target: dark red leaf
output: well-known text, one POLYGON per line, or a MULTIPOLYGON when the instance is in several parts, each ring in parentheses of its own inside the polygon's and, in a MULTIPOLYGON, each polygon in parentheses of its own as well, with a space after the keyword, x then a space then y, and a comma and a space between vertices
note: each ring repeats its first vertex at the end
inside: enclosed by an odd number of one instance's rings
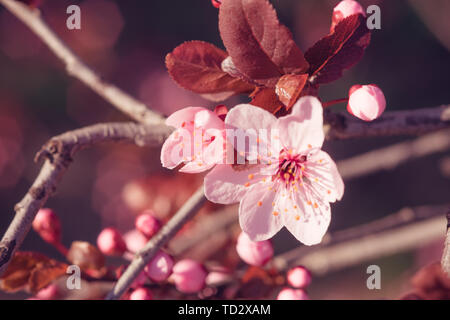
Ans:
POLYGON ((340 78, 344 70, 349 68, 358 62, 362 58, 365 48, 369 45, 371 34, 366 25, 366 18, 359 14, 355 14, 348 17, 343 20, 336 26, 335 31, 319 41, 305 53, 305 57, 310 65, 309 73, 311 77, 309 80, 315 84, 322 84, 331 82, 340 78))
POLYGON ((12 292, 23 290, 34 293, 45 287, 54 280, 66 274, 67 264, 62 263, 35 252, 17 252, 12 259, 6 271, 0 278, 0 288, 5 291, 12 292))
POLYGON ((284 107, 283 103, 279 99, 273 88, 268 88, 258 87, 250 96, 252 99, 250 103, 253 105, 260 107, 274 114, 284 107))
POLYGON ((289 30, 279 22, 275 11, 270 3, 266 0, 227 0, 222 3, 219 10, 219 28, 224 44, 236 67, 244 75, 262 85, 273 87, 282 75, 292 73, 305 73, 308 69, 308 65, 301 51, 295 43, 289 30))
POLYGON ((166 65, 171 76, 181 87, 197 93, 203 94, 208 98, 215 101, 223 100, 234 94, 249 92, 253 90, 254 86, 247 83, 238 78, 235 78, 222 70, 221 63, 228 57, 227 53, 211 44, 200 41, 190 41, 182 44, 173 50, 173 52, 168 54, 166 58, 166 65))
POLYGON ((281 77, 277 83, 275 91, 278 96, 279 100, 285 105, 287 110, 288 110, 293 106, 300 96, 308 78, 308 74, 292 75, 286 75, 281 77))

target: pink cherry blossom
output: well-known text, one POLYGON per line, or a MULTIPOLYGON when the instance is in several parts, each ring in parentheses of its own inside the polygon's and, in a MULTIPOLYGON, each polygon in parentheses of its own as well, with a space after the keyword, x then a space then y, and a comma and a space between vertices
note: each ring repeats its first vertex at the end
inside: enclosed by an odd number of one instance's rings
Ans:
POLYGON ((277 297, 277 300, 309 300, 309 298, 307 294, 304 290, 300 289, 283 288, 279 293, 277 297))
MULTIPOLYGON (((211 169, 217 163, 222 163, 224 158, 224 133, 225 125, 219 114, 201 107, 188 107, 174 113, 166 119, 166 124, 176 128, 163 145, 161 152, 161 161, 163 166, 167 168, 172 169, 184 163, 184 165, 180 170, 181 172, 196 173, 211 169)), ((219 108, 220 112, 223 113, 223 108, 219 108)))
POLYGON ((357 117, 365 121, 371 121, 379 117, 384 111, 386 107, 386 100, 384 95, 381 89, 377 85, 372 84, 368 85, 353 85, 349 91, 349 99, 347 108, 348 112, 357 117))
POLYGON ((205 195, 211 201, 224 204, 240 202, 239 219, 242 230, 254 241, 262 241, 271 238, 284 226, 300 241, 307 245, 319 244, 328 228, 331 218, 330 203, 341 199, 344 191, 344 184, 335 164, 329 155, 320 149, 324 141, 322 105, 317 98, 308 96, 300 99, 294 106, 291 114, 278 119, 270 113, 260 108, 250 105, 240 105, 230 110, 225 121, 228 125, 239 128, 259 130, 263 128, 276 133, 271 139, 261 140, 260 144, 267 144, 270 151, 255 164, 242 166, 218 165, 205 177, 205 195))
POLYGON ((363 8, 357 1, 351 0, 344 0, 334 7, 332 19, 332 23, 331 30, 333 31, 335 27, 339 22, 348 17, 354 14, 360 14, 364 16, 366 16, 366 15, 363 8))
POLYGON ((265 265, 273 256, 274 252, 272 244, 269 240, 261 241, 256 242, 249 239, 249 238, 245 233, 241 233, 238 238, 237 242, 236 247, 237 252, 243 261, 250 265, 257 266, 259 267, 265 265))

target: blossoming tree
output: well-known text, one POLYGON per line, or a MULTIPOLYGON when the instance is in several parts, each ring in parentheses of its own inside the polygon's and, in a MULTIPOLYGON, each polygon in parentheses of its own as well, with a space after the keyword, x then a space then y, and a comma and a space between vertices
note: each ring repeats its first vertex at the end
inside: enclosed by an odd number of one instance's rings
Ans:
MULTIPOLYGON (((58 281, 66 275, 69 265, 79 266, 84 285, 99 293, 97 298, 142 300, 196 296, 200 298, 233 298, 248 297, 308 300, 307 289, 322 256, 344 265, 347 252, 352 251, 352 258, 358 260, 396 246, 408 246, 409 235, 401 237, 395 229, 424 218, 423 212, 413 212, 406 218, 401 215, 326 237, 332 218, 332 204, 344 197, 344 176, 331 155, 321 149, 324 141, 375 136, 391 136, 443 132, 448 139, 449 106, 400 112, 389 111, 383 91, 376 84, 354 84, 344 98, 331 101, 321 100, 319 88, 342 77, 346 71, 360 61, 371 40, 371 32, 366 23, 366 13, 357 1, 343 0, 334 8, 330 32, 304 52, 296 44, 290 31, 281 24, 273 7, 268 0, 211 0, 219 15, 219 29, 226 51, 202 41, 186 41, 168 54, 165 62, 172 79, 182 87, 216 102, 216 108, 186 106, 166 118, 97 75, 55 34, 38 14, 39 1, 0 0, 2 5, 31 29, 65 64, 68 72, 134 121, 125 123, 103 123, 67 132, 53 138, 43 146, 36 158, 44 161, 41 171, 28 192, 15 208, 16 213, 0 243, 0 288, 7 291, 27 290, 36 299, 51 299, 65 296, 58 281), (149 209, 136 218, 135 229, 124 235, 112 226, 100 231, 95 245, 75 240, 68 249, 61 242, 62 229, 57 213, 44 207, 78 152, 105 143, 123 142, 140 146, 161 146, 160 158, 163 167, 194 175, 199 175, 203 185, 164 223, 149 209), (211 266, 205 261, 197 261, 167 249, 168 241, 178 241, 192 247, 204 241, 213 241, 216 232, 238 219, 241 231, 226 250, 236 251, 246 266, 211 266), (57 248, 67 260, 58 261, 35 252, 23 252, 19 248, 31 227, 47 242, 57 248), (227 207, 213 214, 223 220, 198 223, 196 238, 187 241, 181 232, 207 200, 227 207), (275 256, 271 240, 284 226, 298 241, 298 249, 275 256), (249 103, 232 106, 218 104, 233 95, 247 95, 249 103), (105 256, 119 257, 123 261, 119 267, 105 264, 105 256), (390 229, 385 241, 365 239, 367 235, 382 233, 390 229), (346 102, 348 113, 333 111, 331 106, 346 102), (256 295, 247 294, 255 280, 260 280, 256 295), (354 244, 363 240, 368 241, 363 249, 354 244)), ((432 265, 426 272, 433 280, 420 275, 415 297, 428 298, 422 289, 428 282, 439 281, 443 289, 434 298, 448 298, 450 265, 449 240, 448 235, 441 265, 432 265)), ((426 211, 426 218, 445 214, 445 208, 426 211)))

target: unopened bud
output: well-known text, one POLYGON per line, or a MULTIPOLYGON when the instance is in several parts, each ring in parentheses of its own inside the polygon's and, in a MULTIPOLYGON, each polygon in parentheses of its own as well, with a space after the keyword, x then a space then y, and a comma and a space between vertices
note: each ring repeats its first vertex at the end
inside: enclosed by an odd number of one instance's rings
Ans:
POLYGON ((59 244, 61 240, 61 225, 60 221, 58 217, 54 211, 50 209, 40 209, 36 215, 35 219, 33 221, 32 226, 35 231, 40 235, 42 239, 49 243, 54 244, 59 244))
POLYGON ((187 293, 194 293, 198 292, 204 288, 205 284, 205 280, 207 275, 207 271, 205 269, 202 264, 190 259, 185 259, 176 263, 173 269, 172 279, 173 279, 176 287, 180 292, 187 293))
POLYGON ((278 293, 277 300, 309 300, 309 298, 305 291, 301 289, 297 289, 285 288, 278 293))
POLYGON ((147 275, 152 281, 159 282, 166 280, 172 272, 174 262, 172 257, 163 251, 159 251, 155 256, 144 269, 147 275))
POLYGON ((238 254, 244 262, 250 265, 255 266, 262 266, 266 264, 273 256, 274 251, 271 242, 268 240, 256 242, 251 240, 243 231, 239 236, 237 241, 236 248, 238 254))
POLYGON ((114 228, 106 228, 97 236, 97 245, 101 252, 106 255, 113 256, 121 256, 127 249, 126 244, 119 231, 114 228))
POLYGON ((156 218, 154 217, 153 212, 154 211, 149 210, 142 214, 137 217, 135 221, 135 226, 137 230, 138 230, 148 238, 150 238, 158 232, 161 226, 161 225, 160 221, 156 218))

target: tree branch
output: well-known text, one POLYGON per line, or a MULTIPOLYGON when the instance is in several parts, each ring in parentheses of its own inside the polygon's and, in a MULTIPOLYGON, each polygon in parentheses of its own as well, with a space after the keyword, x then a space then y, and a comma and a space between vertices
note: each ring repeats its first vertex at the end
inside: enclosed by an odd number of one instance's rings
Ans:
POLYGON ((160 145, 170 133, 170 129, 164 125, 154 126, 146 126, 133 123, 109 123, 95 125, 69 132, 53 138, 45 144, 36 156, 36 160, 47 158, 38 176, 25 196, 15 207, 16 214, 0 243, 0 276, 5 270, 11 257, 20 246, 29 230, 35 216, 38 211, 55 191, 62 177, 68 168, 76 152, 83 149, 102 143, 111 142, 124 142, 131 143, 141 146, 151 146, 160 145))
POLYGON ((447 229, 445 241, 444 246, 443 257, 442 255, 441 265, 444 272, 450 277, 450 209, 449 209, 446 216, 447 220, 447 229))
POLYGON ((42 18, 38 9, 33 9, 23 3, 13 0, 0 0, 0 3, 22 22, 45 43, 48 47, 65 65, 68 74, 79 80, 119 110, 133 119, 139 122, 151 125, 163 123, 164 119, 160 114, 152 111, 144 104, 115 86, 105 81, 91 69, 76 55, 71 50, 55 33, 45 22, 42 18))
POLYGON ((370 260, 408 250, 441 238, 445 235, 442 229, 443 221, 442 214, 449 206, 427 206, 403 209, 397 213, 373 222, 363 225, 336 232, 326 237, 320 246, 310 247, 300 247, 280 255, 274 259, 274 266, 280 270, 284 270, 295 265, 304 265, 317 274, 323 274, 361 263, 370 260))
POLYGON ((117 300, 122 296, 162 246, 175 235, 188 220, 193 217, 205 202, 206 200, 202 186, 191 197, 167 223, 163 227, 144 247, 142 250, 137 253, 131 263, 119 279, 114 288, 106 297, 107 300, 117 300))
POLYGON ((348 159, 342 160, 337 163, 340 174, 346 180, 370 174, 383 170, 391 170, 405 162, 432 154, 448 150, 450 147, 450 130, 442 130, 437 132, 427 134, 414 140, 403 142, 382 148, 370 151, 366 153, 355 156, 348 159))
POLYGON ((341 112, 332 112, 329 110, 324 110, 324 118, 327 125, 327 139, 334 140, 343 139, 403 135, 418 135, 446 128, 450 128, 450 105, 444 105, 446 106, 405 111, 396 111, 386 112, 379 118, 371 122, 364 122, 349 114, 341 112))

